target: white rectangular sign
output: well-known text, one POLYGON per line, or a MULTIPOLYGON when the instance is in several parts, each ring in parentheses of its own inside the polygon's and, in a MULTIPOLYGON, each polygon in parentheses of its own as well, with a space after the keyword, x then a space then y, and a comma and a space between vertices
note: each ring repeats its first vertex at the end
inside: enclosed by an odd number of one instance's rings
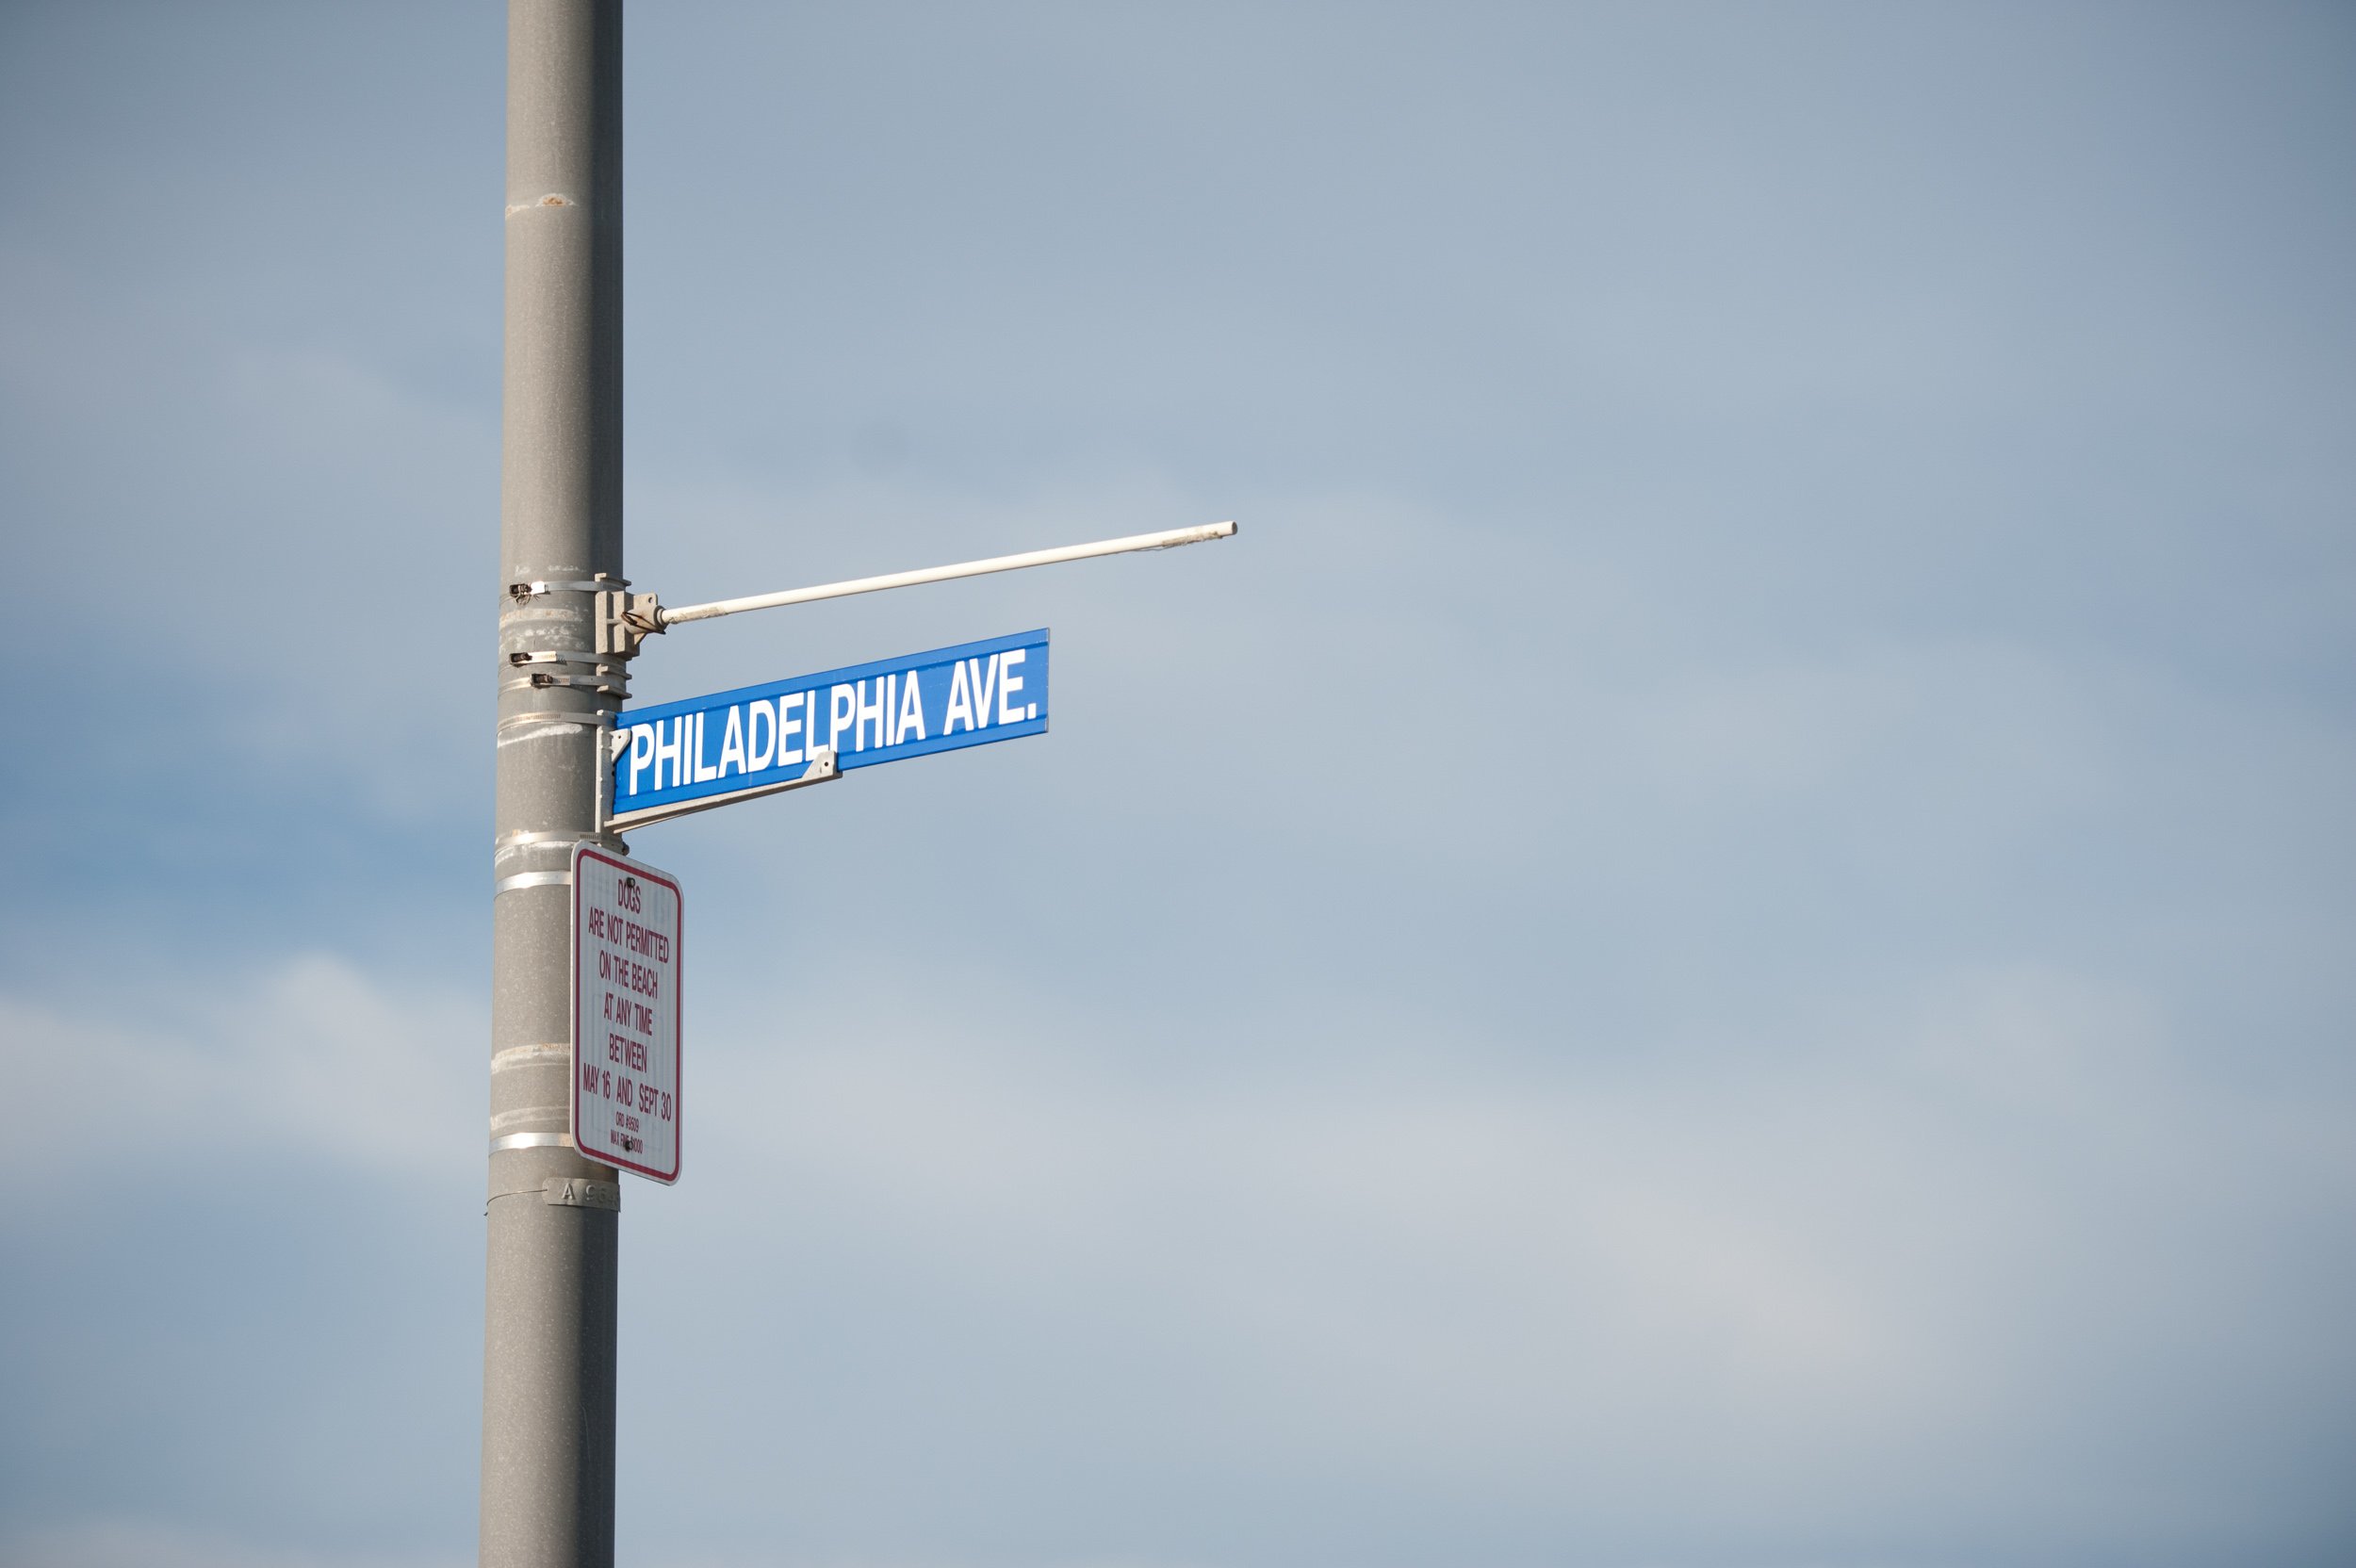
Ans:
POLYGON ((679 883, 665 873, 584 843, 577 844, 572 866, 573 1047, 572 1134, 577 1149, 590 1158, 665 1183, 676 1182, 679 1169, 679 993, 681 898, 679 883))

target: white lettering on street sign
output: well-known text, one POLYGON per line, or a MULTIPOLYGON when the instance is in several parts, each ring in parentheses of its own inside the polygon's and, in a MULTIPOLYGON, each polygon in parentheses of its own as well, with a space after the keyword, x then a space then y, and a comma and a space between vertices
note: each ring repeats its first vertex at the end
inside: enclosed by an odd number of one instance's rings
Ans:
POLYGON ((573 860, 573 1056, 572 1136, 585 1156, 666 1184, 677 1181, 679 1169, 679 995, 681 896, 679 883, 665 873, 584 843, 577 844, 573 860))
POLYGON ((1039 629, 625 711, 617 715, 612 801, 614 817, 800 780, 822 749, 845 772, 880 763, 1045 733, 1049 723, 1049 632, 1039 629))

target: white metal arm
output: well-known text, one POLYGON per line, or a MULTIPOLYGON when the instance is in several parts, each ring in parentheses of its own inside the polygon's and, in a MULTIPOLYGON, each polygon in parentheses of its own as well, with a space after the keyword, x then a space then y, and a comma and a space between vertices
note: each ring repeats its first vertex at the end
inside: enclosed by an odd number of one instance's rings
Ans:
POLYGON ((1237 530, 1233 520, 1197 527, 1172 530, 933 567, 658 611, 654 629, 755 610, 787 606, 878 591, 1127 552, 1169 548, 1232 536, 1237 530))

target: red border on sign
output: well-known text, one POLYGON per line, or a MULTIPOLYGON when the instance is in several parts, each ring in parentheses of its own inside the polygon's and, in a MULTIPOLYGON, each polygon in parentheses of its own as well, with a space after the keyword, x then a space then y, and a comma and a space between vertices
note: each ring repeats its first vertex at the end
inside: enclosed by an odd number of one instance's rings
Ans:
POLYGON ((576 843, 572 865, 570 913, 572 1047, 569 1064, 572 1136, 576 1150, 585 1157, 669 1185, 679 1180, 683 1121, 683 1049, 681 1037, 680 972, 683 969, 683 894, 677 879, 644 863, 600 850, 584 841, 576 843), (674 958, 670 1003, 673 1010, 673 1164, 667 1173, 608 1152, 585 1148, 580 1136, 581 1070, 579 1045, 581 1031, 581 951, 580 869, 583 859, 595 859, 667 887, 675 900, 678 915, 672 937, 674 958))

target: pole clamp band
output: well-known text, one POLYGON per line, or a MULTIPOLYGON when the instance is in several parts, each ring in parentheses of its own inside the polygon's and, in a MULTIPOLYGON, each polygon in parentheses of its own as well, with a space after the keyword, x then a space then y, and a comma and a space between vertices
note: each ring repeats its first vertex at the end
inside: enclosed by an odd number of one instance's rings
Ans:
POLYGON ((615 835, 596 832, 562 831, 513 830, 495 839, 495 853, 503 854, 514 850, 561 846, 568 848, 578 842, 590 842, 604 845, 620 843, 615 835))
POLYGON ((507 596, 519 602, 536 596, 560 592, 598 593, 628 588, 630 580, 601 575, 595 580, 531 580, 511 582, 506 589, 507 596))
POLYGON ((569 1133, 532 1132, 511 1134, 490 1139, 490 1152, 540 1148, 574 1148, 574 1140, 569 1133))
POLYGON ((544 724, 569 724, 596 727, 604 727, 613 716, 608 710, 546 710, 504 715, 498 720, 497 728, 501 731, 523 726, 544 724))
POLYGON ((515 650, 506 656, 509 665, 516 667, 545 663, 578 664, 599 668, 620 669, 623 663, 622 656, 574 649, 515 650))
POLYGON ((503 680, 499 689, 502 692, 555 688, 573 688, 619 698, 629 696, 626 687, 599 678, 585 678, 555 675, 536 671, 524 678, 503 680))

